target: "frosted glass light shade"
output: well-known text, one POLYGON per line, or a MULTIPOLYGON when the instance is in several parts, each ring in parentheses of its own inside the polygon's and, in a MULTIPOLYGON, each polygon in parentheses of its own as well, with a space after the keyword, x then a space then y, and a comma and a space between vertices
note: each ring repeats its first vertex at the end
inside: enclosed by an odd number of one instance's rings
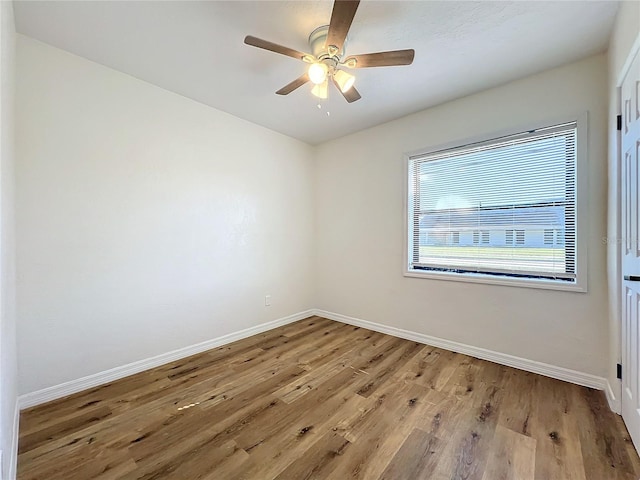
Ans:
POLYGON ((323 63, 314 63, 309 66, 308 73, 310 79, 313 83, 317 85, 322 83, 326 80, 328 71, 328 67, 323 63))
POLYGON ((354 76, 344 71, 340 70, 336 70, 333 76, 341 91, 344 93, 351 89, 354 84, 355 80, 354 76))
POLYGON ((311 93, 317 97, 322 99, 326 99, 328 95, 328 80, 329 79, 325 78, 324 82, 315 85, 312 90, 311 93))

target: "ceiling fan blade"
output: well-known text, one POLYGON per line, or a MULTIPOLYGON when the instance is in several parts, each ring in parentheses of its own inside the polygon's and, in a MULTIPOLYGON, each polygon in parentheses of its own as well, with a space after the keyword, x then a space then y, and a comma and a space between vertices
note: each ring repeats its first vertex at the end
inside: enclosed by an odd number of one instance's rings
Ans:
POLYGON ((303 61, 305 57, 311 57, 311 55, 277 44, 256 37, 250 36, 246 36, 244 40, 245 44, 270 51, 295 58, 303 61))
POLYGON ((393 66, 408 65, 412 64, 414 58, 415 52, 412 48, 411 49, 403 50, 381 52, 350 56, 344 60, 343 64, 350 68, 359 68, 376 67, 393 66), (349 65, 350 61, 354 59, 356 64, 353 66, 349 65))
POLYGON ((350 89, 343 93, 335 79, 333 79, 333 82, 336 87, 347 101, 348 103, 352 103, 360 99, 362 97, 361 96, 355 87, 352 86, 350 89))
POLYGON ((306 83, 310 81, 309 77, 307 73, 306 73, 301 76, 295 80, 291 82, 276 92, 276 94, 281 95, 287 95, 306 83))
POLYGON ((351 103, 361 99, 361 96, 355 87, 351 87, 347 92, 341 92, 348 103, 351 103))
POLYGON ((359 4, 359 0, 335 0, 331 17, 326 43, 327 46, 333 45, 341 52, 345 40, 359 4))

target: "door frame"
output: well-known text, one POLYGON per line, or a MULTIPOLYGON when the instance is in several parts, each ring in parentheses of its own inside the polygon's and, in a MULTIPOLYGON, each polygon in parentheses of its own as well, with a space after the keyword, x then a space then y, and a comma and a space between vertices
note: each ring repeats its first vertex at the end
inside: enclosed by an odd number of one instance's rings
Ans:
MULTIPOLYGON (((608 296, 616 299, 615 305, 612 309, 615 315, 614 323, 617 330, 615 337, 616 344, 615 361, 620 364, 622 363, 622 305, 624 301, 622 283, 622 250, 623 246, 622 229, 622 133, 616 130, 615 141, 615 166, 617 175, 615 175, 615 232, 608 231, 608 235, 613 235, 615 242, 615 266, 613 274, 614 278, 609 280, 609 285, 613 285, 614 292, 608 296)), ((640 55, 640 34, 639 32, 628 53, 624 63, 616 75, 615 94, 615 116, 622 115, 621 102, 621 87, 636 55, 640 55)), ((622 383, 618 378, 613 385, 609 384, 606 393, 610 408, 616 413, 621 414, 622 390, 622 383)))

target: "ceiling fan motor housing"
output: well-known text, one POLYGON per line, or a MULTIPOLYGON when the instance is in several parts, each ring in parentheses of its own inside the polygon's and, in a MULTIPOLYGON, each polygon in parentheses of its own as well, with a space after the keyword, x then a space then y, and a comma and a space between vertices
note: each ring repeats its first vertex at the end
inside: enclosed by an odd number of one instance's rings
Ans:
POLYGON ((317 28, 309 35, 309 45, 313 55, 319 60, 327 65, 335 68, 339 64, 340 60, 344 54, 346 40, 340 50, 332 54, 329 51, 329 47, 326 43, 329 28, 328 24, 317 28))

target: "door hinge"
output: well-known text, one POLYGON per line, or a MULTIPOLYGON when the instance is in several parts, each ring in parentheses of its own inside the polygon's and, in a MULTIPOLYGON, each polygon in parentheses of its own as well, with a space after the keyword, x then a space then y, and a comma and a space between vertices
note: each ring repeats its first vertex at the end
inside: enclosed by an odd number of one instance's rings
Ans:
POLYGON ((618 379, 622 379, 622 366, 621 364, 617 364, 617 377, 618 379))
POLYGON ((616 127, 618 131, 621 131, 622 129, 622 115, 618 115, 617 118, 617 125, 616 127))

